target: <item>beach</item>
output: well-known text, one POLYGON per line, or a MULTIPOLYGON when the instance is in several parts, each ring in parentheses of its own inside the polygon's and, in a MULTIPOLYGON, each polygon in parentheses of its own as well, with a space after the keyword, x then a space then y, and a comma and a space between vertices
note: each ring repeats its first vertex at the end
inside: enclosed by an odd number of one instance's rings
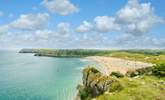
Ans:
POLYGON ((114 71, 118 71, 124 74, 126 74, 127 71, 132 71, 140 68, 149 67, 153 66, 154 65, 150 63, 146 63, 137 61, 131 61, 123 59, 111 57, 106 57, 96 56, 92 56, 90 57, 86 57, 86 59, 92 60, 99 64, 103 69, 102 73, 103 71, 103 73, 108 75, 112 72, 114 71))

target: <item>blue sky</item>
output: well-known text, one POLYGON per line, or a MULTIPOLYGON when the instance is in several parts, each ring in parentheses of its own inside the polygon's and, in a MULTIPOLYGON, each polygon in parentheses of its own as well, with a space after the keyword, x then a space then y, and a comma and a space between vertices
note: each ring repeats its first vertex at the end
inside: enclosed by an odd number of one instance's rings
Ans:
POLYGON ((165 7, 164 8, 165 0, 0 0, 0 48, 107 48, 113 49, 146 48, 165 48, 165 11, 164 13, 165 7))

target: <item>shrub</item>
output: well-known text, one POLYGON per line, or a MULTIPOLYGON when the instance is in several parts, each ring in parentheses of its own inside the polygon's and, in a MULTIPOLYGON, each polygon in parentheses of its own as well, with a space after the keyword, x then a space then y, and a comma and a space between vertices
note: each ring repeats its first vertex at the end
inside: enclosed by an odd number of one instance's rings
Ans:
POLYGON ((122 73, 118 72, 111 72, 110 76, 114 76, 118 78, 124 77, 124 75, 122 73))
POLYGON ((123 89, 123 87, 120 83, 119 81, 116 81, 112 83, 109 87, 108 91, 111 92, 119 91, 123 89))
POLYGON ((83 100, 89 96, 89 94, 85 88, 84 86, 80 85, 77 86, 78 91, 78 95, 81 99, 82 100, 83 100))
POLYGON ((154 68, 150 67, 145 67, 147 68, 141 68, 134 71, 128 71, 126 74, 126 76, 133 77, 140 75, 148 75, 152 74, 152 69, 154 68))
POLYGON ((161 63, 163 64, 158 64, 154 66, 153 65, 153 70, 152 71, 154 75, 162 77, 165 77, 165 64, 161 63))

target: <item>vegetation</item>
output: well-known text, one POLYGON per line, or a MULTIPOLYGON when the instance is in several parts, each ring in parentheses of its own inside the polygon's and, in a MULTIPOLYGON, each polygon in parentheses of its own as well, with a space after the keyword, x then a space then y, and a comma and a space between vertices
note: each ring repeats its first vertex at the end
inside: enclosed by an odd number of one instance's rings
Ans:
POLYGON ((154 75, 161 77, 165 77, 165 64, 163 62, 162 64, 158 64, 154 66, 153 65, 153 70, 152 71, 154 75))
POLYGON ((121 73, 119 72, 118 72, 111 72, 110 76, 114 76, 118 78, 121 78, 125 76, 121 73))
POLYGON ((165 89, 165 80, 164 78, 160 78, 153 76, 147 76, 143 75, 136 78, 132 78, 126 77, 118 79, 121 84, 122 84, 123 88, 121 91, 118 91, 110 93, 104 93, 104 94, 97 97, 96 96, 96 100, 165 100, 165 95, 164 97, 165 89))
POLYGON ((78 95, 81 99, 82 100, 91 100, 93 98, 103 94, 106 91, 112 92, 116 91, 120 91, 122 88, 121 84, 116 79, 111 77, 105 76, 99 72, 99 71, 92 67, 87 67, 87 68, 83 70, 83 85, 78 85, 77 89, 79 90, 78 95))
POLYGON ((137 61, 147 62, 157 64, 164 63, 165 61, 165 50, 105 50, 89 49, 23 49, 19 52, 22 53, 35 53, 35 56, 43 56, 60 57, 79 57, 96 56, 108 56, 120 58, 125 59, 137 61))
POLYGON ((78 93, 81 99, 82 100, 90 100, 93 98, 95 98, 97 100, 123 100, 124 97, 124 100, 165 100, 165 95, 164 97, 165 89, 165 79, 164 75, 165 71, 164 67, 165 68, 164 64, 158 64, 152 67, 138 69, 132 72, 128 72, 125 76, 118 72, 113 72, 109 75, 111 76, 105 76, 103 75, 97 70, 95 68, 89 67, 83 70, 83 85, 80 85, 78 89, 79 91, 79 93, 78 93), (111 77, 114 76, 116 77, 111 77))
MULTIPOLYGON (((126 52, 122 51, 120 52, 114 52, 110 55, 113 57, 115 57, 129 60, 138 61, 146 62, 156 64, 164 63, 165 61, 165 54, 163 53, 150 54, 148 53, 143 53, 139 51, 139 53, 135 52, 137 53, 133 53, 132 51, 126 52)), ((160 52, 164 52, 165 50, 161 50, 160 52)), ((154 49, 153 52, 155 51, 156 52, 154 49)), ((158 49, 157 53, 159 51, 158 49)))
POLYGON ((147 67, 145 68, 141 68, 134 71, 128 71, 126 74, 126 76, 130 77, 134 77, 140 75, 151 75, 153 72, 152 73, 153 67, 147 67))
POLYGON ((60 57, 79 57, 94 56, 98 56, 110 54, 112 51, 108 50, 103 50, 87 49, 23 49, 19 52, 22 53, 29 53, 27 52, 31 53, 35 53, 35 56, 45 56, 60 57))
POLYGON ((153 66, 154 67, 141 68, 134 71, 130 71, 126 73, 127 76, 132 77, 138 76, 141 75, 152 75, 160 77, 165 77, 165 65, 163 62, 162 64, 158 64, 153 66))

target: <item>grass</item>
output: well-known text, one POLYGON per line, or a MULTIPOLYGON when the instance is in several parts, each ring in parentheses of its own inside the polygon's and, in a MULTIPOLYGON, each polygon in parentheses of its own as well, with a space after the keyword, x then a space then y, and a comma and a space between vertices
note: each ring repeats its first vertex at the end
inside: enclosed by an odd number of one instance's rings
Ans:
POLYGON ((110 56, 124 59, 138 61, 146 62, 155 64, 164 63, 165 63, 165 54, 155 55, 149 55, 138 53, 123 52, 113 52, 110 56))
POLYGON ((140 76, 137 78, 130 78, 126 77, 117 79, 122 83, 122 84, 124 88, 120 91, 118 92, 106 93, 96 98, 96 100, 165 100, 165 95, 164 97, 165 91, 165 78, 160 78, 153 76, 140 76))

